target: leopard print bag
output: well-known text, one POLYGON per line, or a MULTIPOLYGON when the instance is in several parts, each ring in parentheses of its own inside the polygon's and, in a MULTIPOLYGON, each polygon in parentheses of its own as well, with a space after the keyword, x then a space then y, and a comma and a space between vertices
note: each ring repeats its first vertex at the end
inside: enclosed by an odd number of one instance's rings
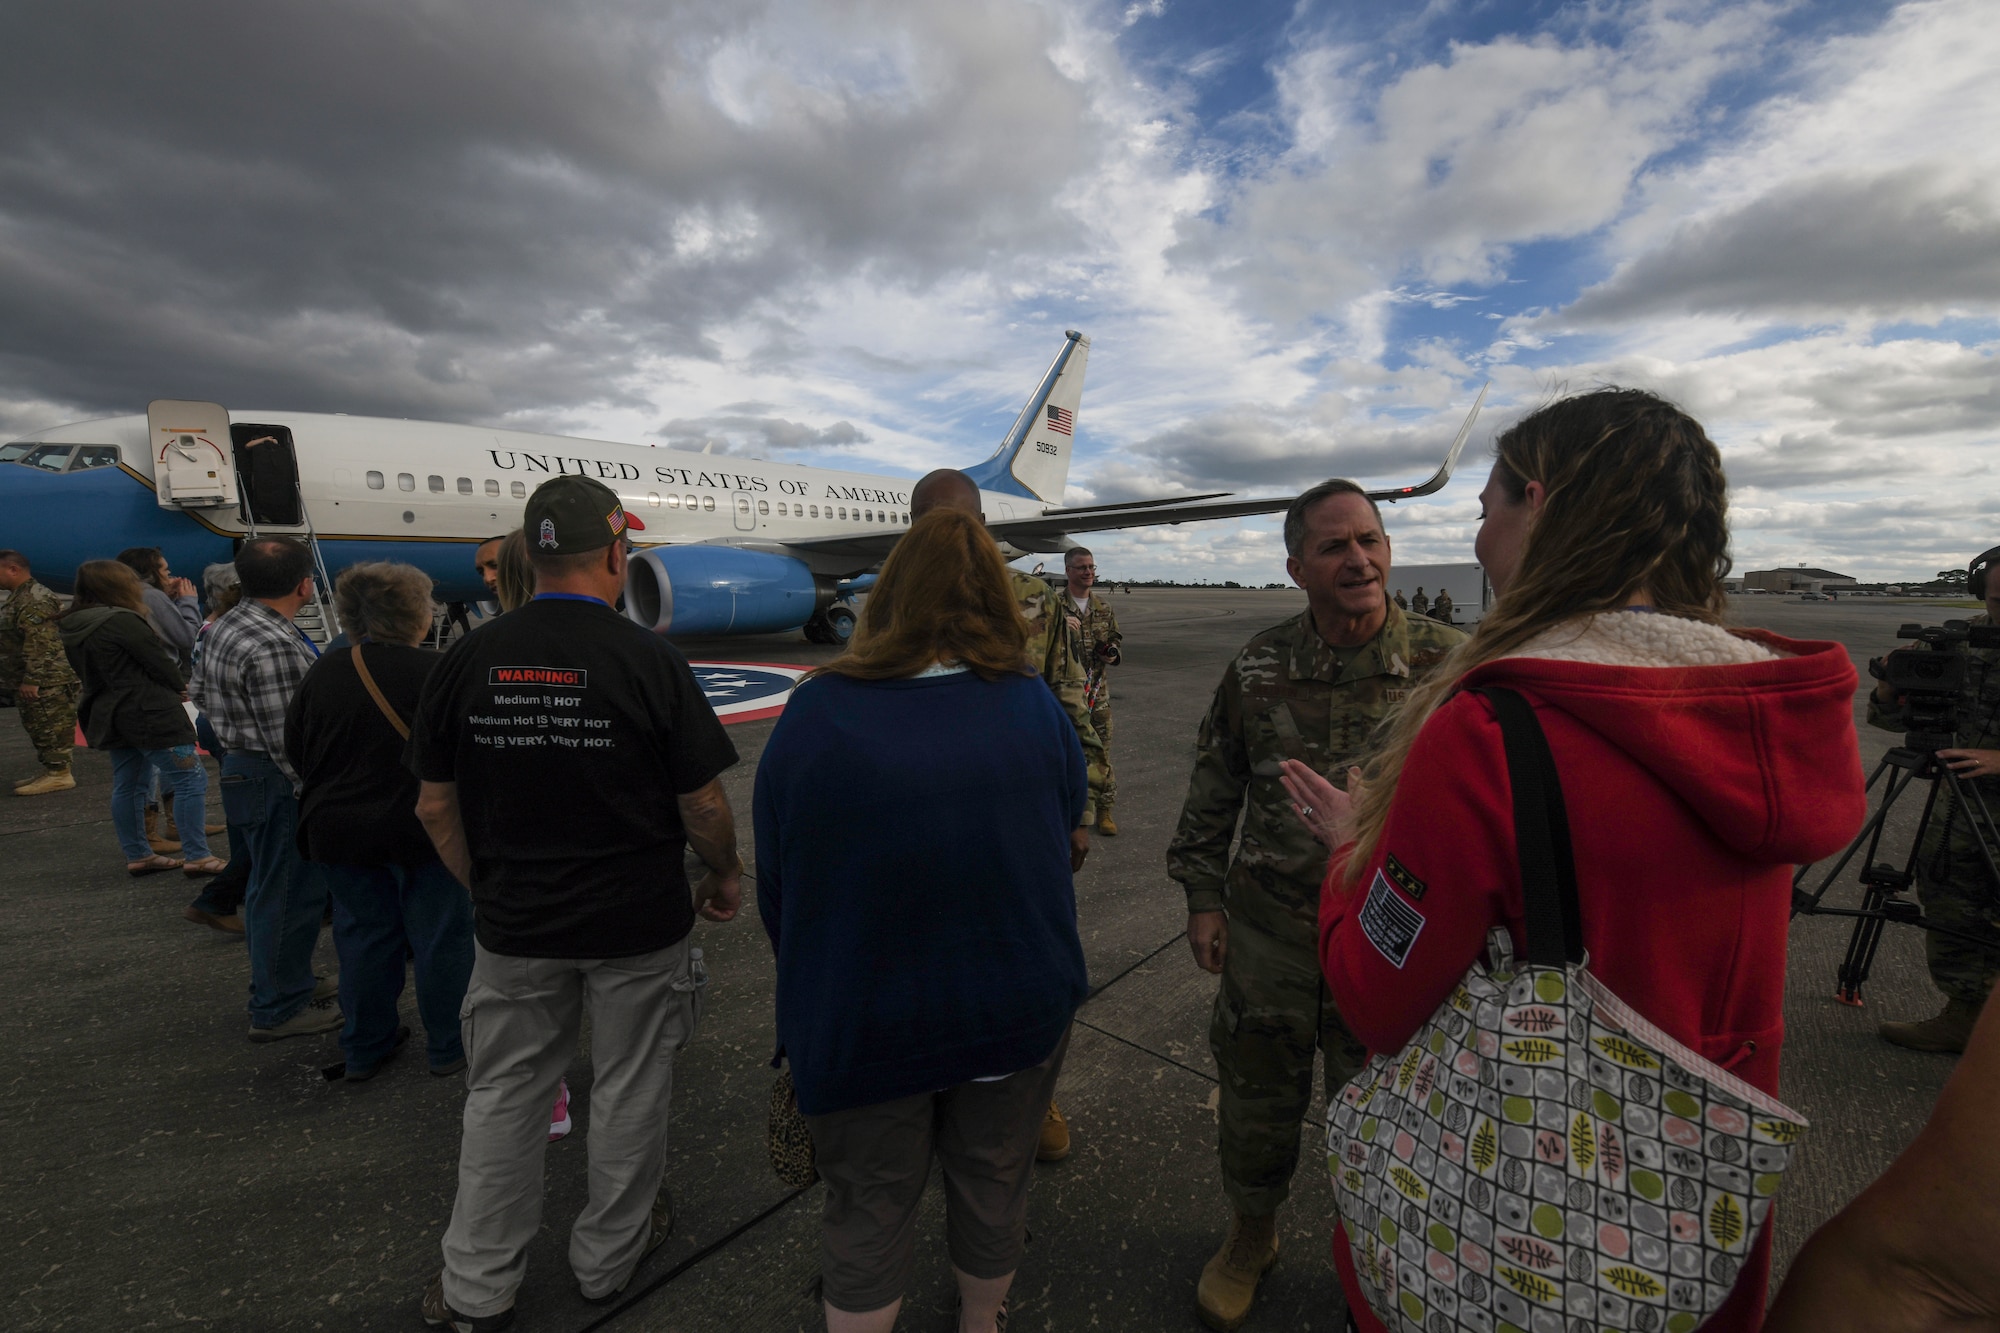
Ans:
POLYGON ((767 1148, 772 1169, 781 1182, 794 1189, 805 1189, 819 1180, 814 1147, 805 1118, 798 1107, 791 1073, 788 1068, 780 1072, 772 1088, 767 1133, 767 1148))

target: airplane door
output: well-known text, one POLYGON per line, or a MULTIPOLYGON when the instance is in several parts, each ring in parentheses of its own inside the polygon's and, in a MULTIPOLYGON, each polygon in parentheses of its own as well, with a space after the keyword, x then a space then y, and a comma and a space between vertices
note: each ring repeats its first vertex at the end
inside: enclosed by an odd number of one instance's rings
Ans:
POLYGON ((756 524, 753 502, 749 494, 744 492, 735 492, 734 497, 734 523, 737 530, 750 531, 755 530, 756 524))
POLYGON ((239 502, 236 473, 231 456, 231 429, 228 412, 217 403, 157 399, 149 404, 147 414, 157 502, 163 508, 230 506, 239 502))
POLYGON ((237 470, 242 480, 248 516, 253 523, 261 525, 296 526, 304 522, 293 438, 289 427, 238 423, 231 427, 237 470))

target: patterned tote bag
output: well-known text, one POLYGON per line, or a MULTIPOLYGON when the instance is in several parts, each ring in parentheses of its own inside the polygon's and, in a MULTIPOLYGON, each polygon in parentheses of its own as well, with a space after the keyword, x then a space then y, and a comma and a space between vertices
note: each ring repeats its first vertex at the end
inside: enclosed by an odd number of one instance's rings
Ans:
POLYGON ((1353 1262, 1369 1306, 1388 1329, 1412 1333, 1690 1333, 1723 1303, 1767 1219, 1773 1196, 1806 1125, 1802 1116, 1674 1041, 1624 1004, 1586 968, 1566 813, 1552 756, 1531 707, 1514 692, 1488 687, 1506 742, 1524 894, 1527 960, 1517 964, 1506 929, 1494 929, 1487 954, 1400 1052, 1375 1058, 1330 1107, 1327 1155, 1353 1262))

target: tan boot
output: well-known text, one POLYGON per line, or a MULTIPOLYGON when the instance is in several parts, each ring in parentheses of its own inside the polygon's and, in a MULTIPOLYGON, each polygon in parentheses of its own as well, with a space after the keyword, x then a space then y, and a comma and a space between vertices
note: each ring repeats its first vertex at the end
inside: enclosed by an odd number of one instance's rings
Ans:
POLYGON ((1950 998, 1941 1012, 1932 1018, 1916 1022, 1885 1022, 1879 1028, 1880 1036, 1893 1044, 1921 1052, 1958 1054, 1963 1052, 1980 1012, 1980 1006, 1959 998, 1950 998))
POLYGON ((1198 1314, 1208 1327, 1230 1333, 1243 1325, 1252 1308, 1260 1280, 1276 1261, 1278 1250, 1274 1216, 1251 1217, 1238 1213, 1220 1250, 1203 1269, 1197 1289, 1198 1314))
POLYGON ((1066 1121, 1052 1099, 1047 1109, 1040 1133, 1036 1155, 1037 1161, 1048 1162, 1058 1161, 1067 1157, 1071 1150, 1071 1140, 1066 1121))
POLYGON ((1103 836, 1117 836, 1118 830, 1109 810, 1100 810, 1097 816, 1095 827, 1096 832, 1103 836))
POLYGON ((159 820, 159 811, 150 807, 145 810, 145 835, 155 854, 162 855, 180 851, 181 845, 178 840, 163 836, 160 831, 159 820))
POLYGON ((33 796, 75 789, 76 783, 69 767, 46 771, 42 777, 14 786, 14 793, 19 796, 33 796))

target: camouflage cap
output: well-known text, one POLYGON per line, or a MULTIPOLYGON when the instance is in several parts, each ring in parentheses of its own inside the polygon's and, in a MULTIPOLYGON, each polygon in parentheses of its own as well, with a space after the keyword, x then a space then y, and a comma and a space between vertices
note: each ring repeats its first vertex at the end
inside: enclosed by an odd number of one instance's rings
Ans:
POLYGON ((581 476, 567 475, 552 478, 538 487, 526 503, 523 524, 530 555, 567 555, 599 550, 624 537, 630 523, 616 494, 601 482, 581 476))

